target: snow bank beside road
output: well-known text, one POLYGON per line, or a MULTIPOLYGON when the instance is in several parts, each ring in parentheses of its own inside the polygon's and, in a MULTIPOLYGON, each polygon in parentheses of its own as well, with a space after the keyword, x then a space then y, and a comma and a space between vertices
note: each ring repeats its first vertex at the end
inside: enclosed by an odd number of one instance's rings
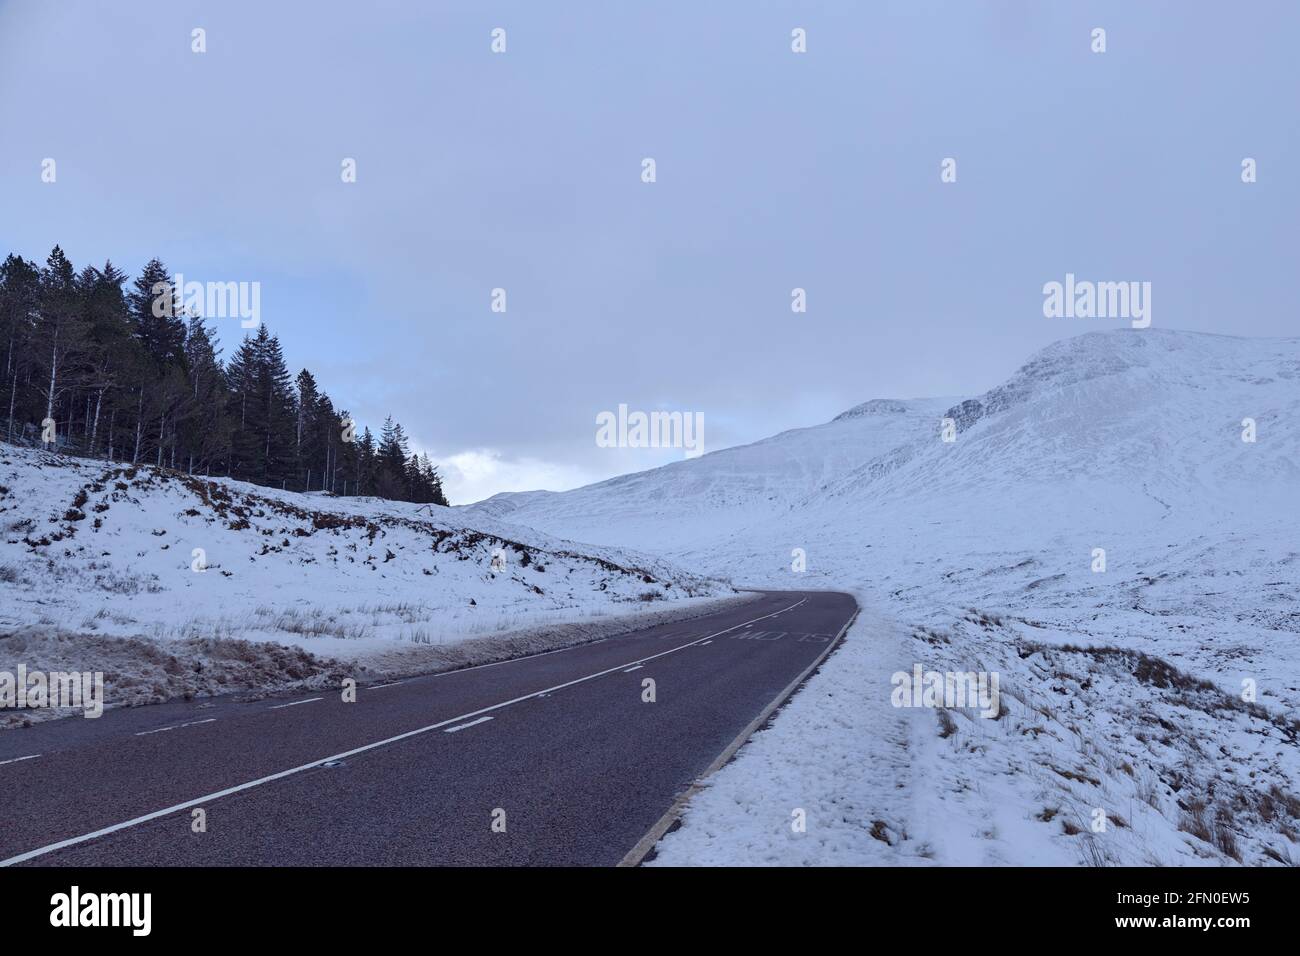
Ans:
POLYGON ((887 697, 864 693, 862 676, 889 672, 910 665, 905 631, 868 611, 861 611, 842 642, 810 680, 775 716, 776 724, 756 733, 689 803, 682 827, 658 844, 655 857, 645 865, 878 865, 896 863, 902 855, 923 856, 927 849, 914 844, 900 849, 911 814, 908 719, 914 714, 889 708, 887 697))
MULTIPOLYGON (((30 625, 0 636, 0 670, 14 673, 20 661, 30 672, 80 671, 104 674, 106 707, 111 708, 235 693, 250 697, 291 690, 337 690, 348 677, 360 684, 493 663, 618 636, 660 624, 684 622, 756 599, 754 594, 739 594, 726 597, 689 599, 658 607, 645 607, 573 621, 558 621, 440 645, 343 643, 344 655, 332 658, 272 641, 252 641, 222 638, 188 638, 162 642, 145 638, 66 632, 30 625)), ((31 708, 20 710, 0 709, 0 730, 29 725, 37 721, 72 715, 80 711, 31 708)))

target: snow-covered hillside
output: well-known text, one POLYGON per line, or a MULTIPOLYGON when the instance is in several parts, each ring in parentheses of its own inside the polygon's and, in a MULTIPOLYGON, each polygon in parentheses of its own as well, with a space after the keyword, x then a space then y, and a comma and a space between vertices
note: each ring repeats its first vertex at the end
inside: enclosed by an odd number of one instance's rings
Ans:
POLYGON ((558 534, 647 548, 748 585, 838 588, 856 593, 865 611, 844 646, 790 706, 692 804, 683 826, 660 845, 662 862, 1215 863, 1300 862, 1300 454, 1300 339, 1260 340, 1146 329, 1088 333, 1041 350, 1004 384, 964 403, 900 403, 905 412, 856 415, 768 440, 768 458, 737 448, 738 471, 715 521, 718 454, 568 493, 532 497, 511 515, 558 534), (892 708, 890 675, 918 664, 928 671, 997 672, 1001 679, 1002 716, 983 720, 970 710, 892 708), (767 490, 792 487, 791 474, 816 476, 773 507, 767 490), (791 832, 792 809, 807 812, 807 833, 791 832), (942 441, 943 418, 956 422, 956 441, 942 441), (797 548, 806 554, 806 572, 792 570, 797 548), (1255 441, 1242 440, 1252 419, 1255 441))
MULTIPOLYGON (((728 590, 661 559, 601 546, 580 546, 485 518, 475 520, 436 506, 280 492, 238 482, 203 479, 169 471, 73 458, 0 444, 0 637, 24 628, 24 661, 44 653, 31 643, 37 635, 60 634, 66 646, 55 655, 75 665, 77 637, 160 640, 162 655, 189 640, 230 639, 296 645, 315 654, 347 659, 414 645, 437 645, 534 624, 579 619, 648 607, 650 603, 718 595, 728 590)), ((118 658, 121 646, 97 650, 118 658)), ((0 659, 17 653, 6 641, 0 659)))

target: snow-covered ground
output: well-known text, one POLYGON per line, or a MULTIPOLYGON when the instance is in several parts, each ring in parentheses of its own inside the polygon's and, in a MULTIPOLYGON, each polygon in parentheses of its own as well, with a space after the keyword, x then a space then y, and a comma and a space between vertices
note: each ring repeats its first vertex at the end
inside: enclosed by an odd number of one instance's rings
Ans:
MULTIPOLYGON (((242 483, 48 454, 39 450, 0 445, 0 668, 111 670, 119 697, 130 688, 150 689, 132 700, 262 686, 335 672, 317 658, 416 667, 422 651, 501 632, 517 633, 551 625, 596 624, 670 605, 686 609, 733 592, 660 558, 616 548, 578 545, 487 518, 471 521, 450 509, 385 501, 280 492, 242 483), (183 660, 184 681, 166 673, 171 656, 183 660)), ((435 665, 444 655, 431 650, 423 656, 435 665)))
POLYGON ((1007 382, 968 402, 875 402, 833 423, 568 493, 501 496, 483 506, 549 532, 643 548, 752 586, 831 587, 853 592, 864 610, 845 643, 786 709, 690 804, 683 826, 659 844, 660 863, 1216 864, 1300 862, 1300 411, 1300 340, 1245 339, 1149 329, 1089 333, 1038 352, 1007 382), (985 720, 972 708, 895 708, 890 676, 920 664, 924 671, 997 673, 1001 714, 985 720), (942 441, 942 418, 955 419, 956 441, 942 441), (797 548, 806 554, 806 572, 793 571, 797 548), (1256 441, 1242 441, 1247 418, 1255 423, 1256 441), (802 809, 807 830, 792 826, 802 809))

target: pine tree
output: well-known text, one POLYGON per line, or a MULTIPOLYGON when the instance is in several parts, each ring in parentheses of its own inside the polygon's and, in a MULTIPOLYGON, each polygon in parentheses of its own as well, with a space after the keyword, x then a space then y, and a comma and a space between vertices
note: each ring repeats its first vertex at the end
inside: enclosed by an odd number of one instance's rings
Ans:
POLYGON ((404 500, 407 496, 407 440, 401 425, 395 422, 390 414, 383 425, 376 457, 376 486, 375 493, 382 497, 397 500, 404 500))
POLYGON ((258 397, 262 405, 264 420, 263 426, 264 448, 263 455, 264 471, 260 479, 271 484, 281 484, 293 477, 296 466, 294 451, 294 432, 297 412, 291 377, 288 371, 278 339, 270 334, 264 324, 259 329, 259 348, 262 358, 258 383, 258 397))
POLYGON ((15 422, 25 420, 27 408, 20 403, 20 393, 29 383, 37 324, 40 290, 40 273, 37 265, 10 253, 0 268, 0 342, 5 348, 1 396, 5 398, 6 437, 11 443, 17 434, 15 422))
POLYGON ((422 476, 428 493, 427 501, 443 506, 449 506, 448 502, 443 491, 441 477, 427 455, 423 455, 421 463, 422 476))
POLYGON ((227 458, 227 451, 234 431, 228 415, 228 401, 225 378, 219 360, 219 350, 203 318, 195 316, 189 320, 185 345, 186 363, 189 375, 191 414, 188 418, 184 442, 187 471, 208 473, 227 458))
POLYGON ((376 494, 377 476, 377 453, 375 439, 367 425, 358 444, 357 455, 357 494, 369 496, 376 494))
POLYGON ((232 476, 275 486, 286 486, 290 479, 298 484, 296 445, 297 400, 278 340, 262 325, 255 336, 245 338, 227 370, 227 379, 231 392, 230 412, 235 429, 232 445, 230 472, 232 476))
POLYGON ((312 490, 312 477, 324 487, 324 464, 320 446, 321 428, 318 419, 320 396, 316 381, 309 371, 303 368, 296 378, 297 398, 295 433, 295 453, 301 486, 306 490, 312 490))
POLYGON ((332 402, 328 395, 322 393, 317 400, 312 418, 315 424, 313 443, 320 458, 323 477, 323 490, 334 492, 338 477, 338 465, 337 458, 340 441, 340 428, 337 415, 332 402))
POLYGON ((132 371, 139 365, 139 344, 133 339, 129 306, 122 287, 128 276, 114 267, 110 261, 100 270, 83 270, 83 307, 90 347, 89 358, 82 384, 86 392, 87 418, 84 430, 84 449, 87 454, 98 455, 102 436, 105 449, 113 443, 106 426, 116 402, 118 392, 130 380, 132 371))
POLYGON ((255 427, 256 422, 260 421, 257 388, 258 369, 261 362, 258 340, 246 335, 225 369, 227 388, 227 413, 232 429, 232 435, 227 457, 227 473, 235 478, 250 479, 261 472, 259 450, 262 446, 255 427))
POLYGON ((133 290, 128 297, 135 325, 134 331, 146 354, 159 369, 185 362, 184 347, 186 332, 185 317, 178 290, 174 289, 172 281, 165 266, 158 259, 151 259, 134 283, 133 290))
POLYGON ((134 408, 135 427, 131 442, 131 461, 137 462, 151 456, 159 466, 170 459, 175 450, 174 440, 169 443, 185 410, 184 403, 189 390, 186 374, 185 336, 186 326, 180 302, 166 268, 158 259, 152 259, 146 265, 127 297, 130 308, 134 338, 138 344, 144 368, 139 369, 134 408))
POLYGON ((263 324, 252 339, 245 339, 237 355, 239 382, 239 425, 234 442, 235 466, 231 472, 234 476, 276 486, 287 483, 296 470, 294 447, 295 420, 298 415, 290 378, 278 340, 263 324))
POLYGON ((337 460, 336 472, 342 485, 335 489, 342 494, 358 495, 359 477, 359 441, 355 436, 355 425, 352 421, 350 413, 345 409, 340 409, 337 415, 337 433, 340 438, 336 456, 337 460))
POLYGON ((87 340, 85 323, 81 313, 77 277, 71 264, 57 244, 47 259, 46 267, 41 271, 39 313, 34 338, 36 371, 39 375, 38 394, 44 399, 43 420, 54 420, 62 399, 74 386, 86 355, 87 340))
POLYGON ((419 456, 413 453, 407 461, 405 467, 405 479, 406 493, 404 497, 408 500, 418 503, 425 503, 428 499, 419 456))

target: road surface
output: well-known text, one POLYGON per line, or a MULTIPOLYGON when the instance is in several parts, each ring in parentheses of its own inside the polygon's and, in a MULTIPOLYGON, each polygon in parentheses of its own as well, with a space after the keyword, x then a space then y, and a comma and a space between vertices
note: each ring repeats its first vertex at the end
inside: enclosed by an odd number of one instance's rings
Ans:
POLYGON ((625 857, 690 785, 784 689, 818 658, 856 610, 851 596, 825 592, 767 592, 750 602, 685 622, 651 627, 620 637, 502 663, 358 688, 353 704, 335 690, 248 702, 226 699, 108 711, 99 719, 70 718, 0 733, 0 864, 28 865, 615 865, 625 857))

